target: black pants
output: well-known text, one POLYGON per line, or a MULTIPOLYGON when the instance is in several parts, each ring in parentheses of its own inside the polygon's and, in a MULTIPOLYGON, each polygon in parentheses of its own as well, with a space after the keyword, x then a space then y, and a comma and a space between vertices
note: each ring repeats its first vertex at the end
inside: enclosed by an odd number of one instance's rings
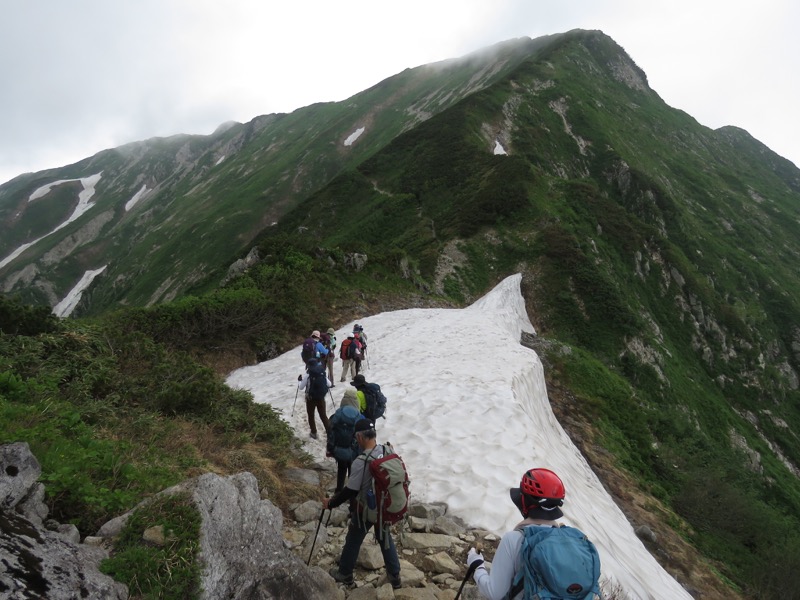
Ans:
POLYGON ((349 476, 352 463, 347 461, 337 461, 337 482, 336 486, 335 493, 337 493, 342 490, 345 484, 346 478, 349 476))
POLYGON ((330 429, 329 419, 326 414, 326 397, 323 396, 321 399, 314 400, 310 396, 306 396, 306 406, 309 425, 311 433, 316 435, 317 431, 315 420, 315 410, 319 413, 320 419, 327 434, 330 429))

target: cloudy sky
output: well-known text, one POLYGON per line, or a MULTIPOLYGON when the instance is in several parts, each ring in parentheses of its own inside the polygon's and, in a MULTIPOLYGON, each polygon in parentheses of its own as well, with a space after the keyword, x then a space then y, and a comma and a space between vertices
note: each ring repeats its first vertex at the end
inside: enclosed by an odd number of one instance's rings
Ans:
POLYGON ((340 101, 404 69, 462 55, 506 39, 563 32, 575 28, 600 29, 617 41, 648 74, 650 85, 669 103, 712 128, 730 124, 741 127, 800 166, 800 121, 795 112, 800 101, 800 4, 789 0, 674 0, 668 3, 637 0, 423 0, 387 1, 249 0, 0 0, 0 183, 24 172, 71 164, 100 150, 138 140, 181 133, 208 134, 226 120, 247 121, 258 115, 289 111, 318 101, 340 101))

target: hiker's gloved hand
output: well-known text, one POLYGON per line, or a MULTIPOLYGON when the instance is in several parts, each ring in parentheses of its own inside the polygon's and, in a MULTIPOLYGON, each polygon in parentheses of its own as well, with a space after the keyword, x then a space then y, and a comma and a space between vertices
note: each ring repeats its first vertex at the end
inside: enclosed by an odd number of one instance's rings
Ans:
POLYGON ((298 375, 298 382, 302 381, 302 375, 298 375))
POLYGON ((474 547, 469 550, 466 562, 468 568, 472 567, 473 563, 475 563, 475 568, 476 568, 485 562, 482 555, 474 547))

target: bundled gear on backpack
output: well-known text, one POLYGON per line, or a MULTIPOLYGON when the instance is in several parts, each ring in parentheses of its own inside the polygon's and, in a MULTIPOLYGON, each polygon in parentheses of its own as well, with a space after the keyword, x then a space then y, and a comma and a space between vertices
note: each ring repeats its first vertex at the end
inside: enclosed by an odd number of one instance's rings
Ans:
POLYGON ((568 526, 554 527, 545 527, 529 525, 518 529, 523 536, 520 552, 521 568, 516 574, 507 598, 513 598, 524 590, 523 600, 547 600, 552 599, 589 600, 600 594, 599 584, 600 570, 600 558, 595 546, 580 530, 568 526))
POLYGON ((328 386, 325 365, 316 360, 312 360, 308 365, 308 380, 307 387, 308 395, 311 399, 316 400, 323 399, 328 392, 328 386))
POLYGON ((382 392, 380 386, 376 383, 368 383, 359 389, 364 392, 366 403, 366 409, 364 413, 366 417, 374 422, 379 418, 384 418, 387 402, 387 398, 382 392))
POLYGON ((357 499, 357 509, 365 522, 376 523, 380 529, 386 529, 404 519, 408 511, 409 487, 410 481, 406 467, 401 457, 397 454, 389 442, 382 445, 377 445, 367 454, 362 453, 356 458, 365 460, 371 476, 371 486, 365 490, 361 490, 357 499), (377 458, 372 456, 380 446, 383 450, 383 456, 377 458))
POLYGON ((353 329, 353 333, 355 334, 359 334, 359 338, 366 347, 367 341, 367 337, 362 326, 358 324, 355 324, 353 329))
POLYGON ((320 337, 320 341, 325 348, 330 352, 331 348, 331 336, 327 333, 322 333, 320 337))
POLYGON ((328 341, 326 348, 328 348, 331 353, 335 352, 337 345, 336 333, 333 328, 329 328, 325 335, 328 341))

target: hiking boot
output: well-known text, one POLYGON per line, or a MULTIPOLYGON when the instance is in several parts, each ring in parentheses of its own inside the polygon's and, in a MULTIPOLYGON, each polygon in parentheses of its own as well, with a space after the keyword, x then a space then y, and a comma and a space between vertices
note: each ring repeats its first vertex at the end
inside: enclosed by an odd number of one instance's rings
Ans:
POLYGON ((401 586, 401 580, 399 572, 398 574, 394 575, 389 574, 388 576, 388 580, 391 585, 393 589, 399 589, 401 586))
POLYGON ((333 567, 329 572, 336 582, 344 584, 348 586, 354 585, 354 579, 352 574, 346 576, 339 571, 338 567, 333 567))
POLYGON ((311 438, 316 440, 317 438, 318 440, 318 436, 316 432, 311 432, 310 435, 311 438))

